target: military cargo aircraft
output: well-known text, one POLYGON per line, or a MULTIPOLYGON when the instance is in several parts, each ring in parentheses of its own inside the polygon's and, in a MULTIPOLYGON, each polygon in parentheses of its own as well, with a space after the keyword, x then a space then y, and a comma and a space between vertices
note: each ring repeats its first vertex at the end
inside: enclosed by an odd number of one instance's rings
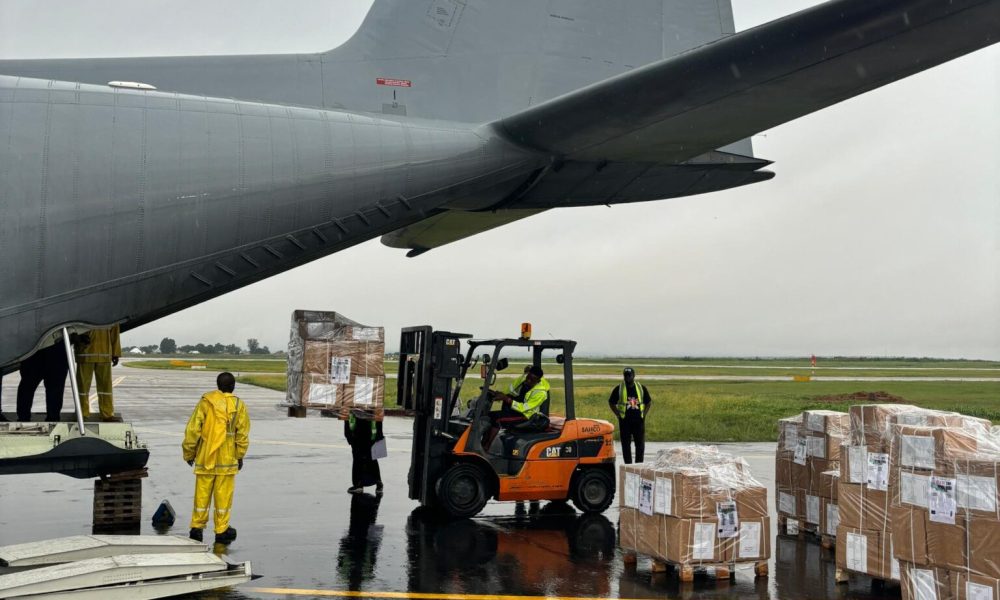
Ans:
POLYGON ((987 46, 1000 39, 1000 0, 834 0, 739 33, 728 0, 598 2, 594 0, 376 0, 358 32, 341 47, 317 54, 0 61, 0 245, 6 266, 0 287, 0 368, 8 368, 37 349, 43 336, 57 329, 120 324, 124 331, 377 236, 414 255, 550 209, 675 198, 768 181, 767 160, 755 157, 749 136, 987 46))

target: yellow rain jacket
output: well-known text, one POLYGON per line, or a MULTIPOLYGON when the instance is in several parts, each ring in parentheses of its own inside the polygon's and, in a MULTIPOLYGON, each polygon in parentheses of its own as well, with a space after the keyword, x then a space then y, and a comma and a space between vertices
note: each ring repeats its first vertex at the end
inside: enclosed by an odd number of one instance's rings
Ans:
POLYGON ((187 424, 182 445, 184 461, 195 460, 194 473, 198 475, 232 475, 238 473, 238 461, 246 455, 249 444, 250 421, 244 404, 235 395, 216 390, 203 395, 187 424))
POLYGON ((90 344, 79 344, 75 346, 76 363, 110 363, 114 357, 121 357, 120 332, 120 326, 116 324, 106 329, 94 329, 89 331, 90 344))

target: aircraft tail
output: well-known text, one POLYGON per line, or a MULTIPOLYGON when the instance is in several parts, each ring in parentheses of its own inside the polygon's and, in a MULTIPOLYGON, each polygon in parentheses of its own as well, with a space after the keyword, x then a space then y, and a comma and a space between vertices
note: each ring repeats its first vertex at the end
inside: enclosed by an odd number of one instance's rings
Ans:
POLYGON ((360 29, 346 44, 322 55, 327 105, 466 122, 490 122, 568 92, 719 39, 735 32, 730 0, 509 0, 376 0, 360 29))

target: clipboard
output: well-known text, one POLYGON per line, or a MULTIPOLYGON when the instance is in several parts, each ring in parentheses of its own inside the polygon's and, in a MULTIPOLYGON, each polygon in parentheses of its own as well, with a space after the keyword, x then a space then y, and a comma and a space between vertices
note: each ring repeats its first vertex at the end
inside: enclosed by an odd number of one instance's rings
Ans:
POLYGON ((382 459, 387 457, 387 449, 386 440, 387 439, 383 438, 376 441, 372 444, 371 451, 371 459, 374 460, 382 459))

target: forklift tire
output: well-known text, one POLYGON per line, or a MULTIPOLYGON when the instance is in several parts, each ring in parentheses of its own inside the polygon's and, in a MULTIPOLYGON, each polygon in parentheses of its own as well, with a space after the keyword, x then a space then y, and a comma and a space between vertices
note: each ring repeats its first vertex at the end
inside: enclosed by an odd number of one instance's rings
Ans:
POLYGON ((482 470, 473 464, 459 463, 448 469, 440 479, 437 486, 437 496, 440 506, 453 517, 460 518, 466 518, 474 516, 483 509, 488 499, 486 480, 482 470))
POLYGON ((607 509, 613 501, 615 490, 613 476, 604 469, 594 468, 589 468, 578 473, 571 495, 572 502, 582 513, 600 513, 607 509))

